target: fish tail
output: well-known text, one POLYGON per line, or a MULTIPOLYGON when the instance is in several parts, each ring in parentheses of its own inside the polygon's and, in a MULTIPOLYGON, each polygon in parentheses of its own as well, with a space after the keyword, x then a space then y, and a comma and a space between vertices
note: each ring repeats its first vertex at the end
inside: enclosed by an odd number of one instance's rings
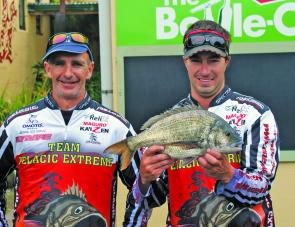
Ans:
POLYGON ((119 142, 112 145, 105 149, 104 153, 109 153, 116 154, 121 156, 121 170, 122 170, 126 169, 131 161, 133 154, 133 153, 129 147, 128 148, 127 140, 123 140, 119 142))

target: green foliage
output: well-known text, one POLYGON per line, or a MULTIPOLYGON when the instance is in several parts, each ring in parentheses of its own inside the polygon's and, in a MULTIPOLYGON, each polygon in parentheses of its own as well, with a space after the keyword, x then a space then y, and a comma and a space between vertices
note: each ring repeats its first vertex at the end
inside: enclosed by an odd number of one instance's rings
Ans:
MULTIPOLYGON (((49 91, 51 86, 50 81, 46 75, 45 76, 45 71, 41 62, 40 62, 33 66, 33 73, 36 79, 33 90, 32 92, 24 87, 20 93, 13 98, 13 100, 7 100, 4 96, 6 90, 5 88, 0 97, 0 124, 7 118, 9 114, 21 108, 37 101, 41 99, 46 96, 49 91)), ((98 71, 94 71, 91 80, 86 84, 86 88, 91 97, 96 101, 101 102, 100 84, 100 74, 98 71)))
POLYGON ((6 88, 5 88, 0 97, 0 125, 5 119, 10 114, 18 109, 19 109, 32 103, 35 102, 45 96, 48 92, 50 88, 49 81, 45 75, 45 71, 44 71, 42 63, 37 63, 37 64, 33 66, 33 72, 36 78, 35 84, 33 90, 34 91, 28 90, 25 85, 22 90, 19 94, 18 94, 11 100, 6 99, 4 95, 6 90, 6 88))
MULTIPOLYGON (((20 94, 17 95, 12 101, 5 99, 4 95, 6 90, 5 88, 0 97, 0 124, 13 112, 19 109, 32 103, 37 101, 47 95, 49 91, 51 86, 50 81, 46 75, 43 66, 42 61, 33 66, 33 73, 36 78, 33 91, 30 91, 26 89, 23 89, 20 94)), ((13 190, 15 179, 15 171, 9 175, 7 179, 8 185, 8 189, 6 194, 7 206, 7 214, 9 223, 12 225, 12 213, 14 205, 14 190, 13 190)), ((89 80, 86 86, 88 92, 93 99, 99 102, 101 101, 100 84, 100 74, 98 71, 94 71, 90 81, 89 80)))
POLYGON ((99 49, 99 34, 98 27, 99 29, 98 19, 98 15, 96 14, 84 15, 74 15, 70 14, 66 16, 65 31, 68 32, 80 32, 87 36, 89 39, 89 45, 93 55, 95 64, 95 70, 97 70, 100 68, 99 49))
POLYGON ((96 101, 101 102, 101 79, 99 70, 100 66, 99 61, 99 37, 98 26, 99 28, 98 21, 98 15, 93 14, 85 15, 74 15, 68 14, 70 15, 66 15, 65 31, 70 32, 81 32, 86 35, 89 39, 90 43, 89 44, 91 50, 93 54, 95 65, 91 80, 87 83, 86 88, 91 97, 96 101))
POLYGON ((100 103, 101 101, 101 80, 100 73, 97 71, 93 71, 92 77, 91 78, 86 85, 86 89, 89 94, 92 98, 93 99, 100 103))
POLYGON ((38 62, 37 64, 33 66, 33 74, 37 76, 36 77, 33 91, 32 96, 32 102, 36 101, 46 96, 50 89, 51 85, 50 86, 50 81, 46 75, 46 73, 44 69, 43 64, 42 62, 38 62))

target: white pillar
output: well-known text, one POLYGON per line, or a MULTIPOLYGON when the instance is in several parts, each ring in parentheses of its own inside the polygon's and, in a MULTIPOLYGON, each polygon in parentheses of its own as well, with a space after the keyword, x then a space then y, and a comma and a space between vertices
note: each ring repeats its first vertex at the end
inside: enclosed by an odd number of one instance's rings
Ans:
POLYGON ((112 53, 111 24, 110 0, 99 0, 98 8, 99 22, 99 27, 100 49, 100 57, 101 87, 101 91, 102 105, 103 105, 111 109, 113 108, 113 97, 112 74, 112 53))

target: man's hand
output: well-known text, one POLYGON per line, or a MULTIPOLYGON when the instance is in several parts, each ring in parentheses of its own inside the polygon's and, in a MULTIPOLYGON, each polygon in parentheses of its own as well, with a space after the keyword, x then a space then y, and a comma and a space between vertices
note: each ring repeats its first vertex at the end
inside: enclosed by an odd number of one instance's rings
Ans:
POLYGON ((146 150, 144 152, 141 159, 140 168, 140 178, 139 185, 141 191, 144 195, 150 184, 150 182, 156 180, 161 174, 164 170, 168 168, 172 164, 174 160, 168 155, 164 153, 163 154, 164 148, 165 147, 157 145, 153 145, 146 150))
POLYGON ((225 184, 229 182, 233 176, 234 174, 234 166, 233 168, 229 162, 228 163, 227 155, 226 155, 214 150, 208 149, 206 153, 198 158, 198 161, 200 166, 209 176, 218 180, 220 180, 225 184))

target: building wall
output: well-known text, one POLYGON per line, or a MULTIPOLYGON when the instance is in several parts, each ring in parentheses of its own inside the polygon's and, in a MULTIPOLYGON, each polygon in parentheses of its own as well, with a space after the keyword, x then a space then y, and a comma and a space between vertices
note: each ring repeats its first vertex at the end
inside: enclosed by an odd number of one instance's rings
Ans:
MULTIPOLYGON (((295 175, 295 163, 283 162, 279 166, 275 181, 274 180, 273 187, 271 193, 273 203, 275 219, 277 227, 281 227, 290 226, 292 222, 294 213, 295 193, 294 194, 295 183, 294 179, 295 175)), ((154 209, 150 220, 147 226, 155 226, 164 227, 166 219, 167 211, 167 202, 162 207, 154 209)), ((125 207, 125 200, 127 191, 123 184, 119 183, 118 191, 117 210, 117 225, 121 226, 123 219, 125 207)))
POLYGON ((5 92, 5 97, 10 99, 22 90, 22 88, 32 89, 35 80, 32 67, 34 65, 40 60, 45 50, 50 28, 49 23, 49 16, 41 16, 41 30, 42 34, 36 34, 36 16, 30 15, 27 10, 27 3, 31 2, 35 2, 35 0, 25 0, 25 30, 21 30, 19 27, 19 0, 0 1, 0 28, 1 32, 0 53, 0 96, 5 92))

